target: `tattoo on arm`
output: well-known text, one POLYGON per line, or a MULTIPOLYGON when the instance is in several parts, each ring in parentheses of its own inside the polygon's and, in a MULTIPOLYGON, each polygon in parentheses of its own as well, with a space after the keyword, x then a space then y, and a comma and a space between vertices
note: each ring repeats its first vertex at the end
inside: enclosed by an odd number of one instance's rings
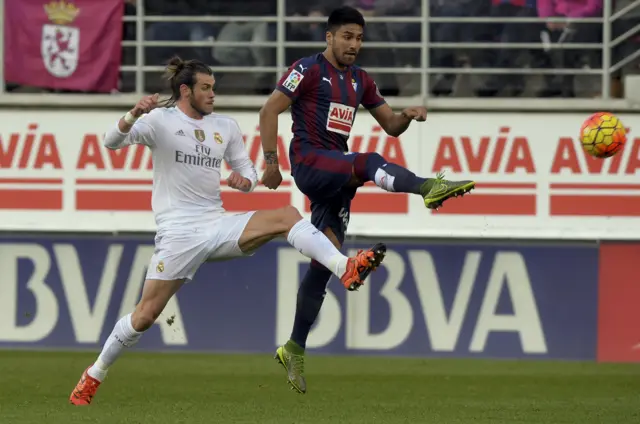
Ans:
POLYGON ((278 163, 278 161, 277 152, 265 152, 264 155, 266 164, 269 165, 277 165, 278 163))

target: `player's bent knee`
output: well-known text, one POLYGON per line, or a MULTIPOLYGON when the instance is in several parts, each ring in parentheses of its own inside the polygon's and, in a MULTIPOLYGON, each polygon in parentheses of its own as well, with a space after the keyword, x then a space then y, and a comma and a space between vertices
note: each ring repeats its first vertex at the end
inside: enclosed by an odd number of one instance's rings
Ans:
POLYGON ((302 219, 302 216, 296 207, 290 205, 282 208, 282 221, 285 225, 288 230, 290 228, 302 219))
POLYGON ((272 222, 269 223, 269 234, 282 234, 287 232, 298 222, 302 219, 302 216, 298 210, 294 207, 289 205, 276 210, 274 215, 272 215, 272 222))
POLYGON ((288 232, 292 227, 302 219, 302 216, 296 207, 288 205, 284 207, 277 210, 275 222, 272 222, 269 228, 271 234, 284 234, 288 232))
POLYGON ((147 307, 140 303, 132 315, 132 325, 134 329, 138 332, 143 332, 150 328, 154 323, 159 315, 159 313, 154 313, 151 308, 147 307))
POLYGON ((360 153, 355 157, 353 165, 353 173, 360 181, 364 182, 372 180, 372 171, 377 169, 386 163, 386 160, 379 154, 375 152, 370 152, 366 153, 360 153))
POLYGON ((145 331, 153 325, 162 312, 166 304, 166 302, 155 299, 146 300, 142 299, 138 304, 132 315, 132 325, 136 331, 140 332, 145 331))
POLYGON ((145 331, 153 325, 164 309, 170 298, 177 292, 184 282, 184 279, 171 281, 157 280, 146 280, 143 288, 143 292, 141 300, 137 305, 132 315, 132 325, 135 330, 139 332, 145 331))

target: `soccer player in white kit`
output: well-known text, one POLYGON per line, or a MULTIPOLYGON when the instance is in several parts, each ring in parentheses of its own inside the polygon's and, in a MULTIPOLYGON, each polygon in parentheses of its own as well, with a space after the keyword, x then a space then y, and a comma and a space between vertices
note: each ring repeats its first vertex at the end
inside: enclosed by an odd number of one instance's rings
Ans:
POLYGON ((172 96, 163 107, 158 107, 158 94, 144 97, 105 134, 104 145, 110 149, 119 149, 134 144, 143 144, 151 148, 153 160, 153 182, 152 207, 156 222, 155 252, 150 260, 141 298, 134 311, 118 321, 95 362, 85 370, 70 397, 70 404, 89 405, 108 370, 125 349, 136 344, 145 330, 152 326, 170 299, 185 283, 192 279, 203 263, 252 255, 259 247, 278 236, 286 236, 288 242, 304 255, 319 262, 334 272, 348 290, 357 289, 368 275, 383 259, 387 247, 380 243, 350 259, 338 251, 331 242, 292 206, 274 210, 262 210, 232 215, 225 214, 220 196, 220 169, 224 159, 233 170, 227 181, 229 187, 245 192, 253 191, 258 181, 256 170, 246 151, 238 123, 230 117, 213 113, 215 79, 209 67, 198 61, 184 61, 174 57, 167 67, 172 96))

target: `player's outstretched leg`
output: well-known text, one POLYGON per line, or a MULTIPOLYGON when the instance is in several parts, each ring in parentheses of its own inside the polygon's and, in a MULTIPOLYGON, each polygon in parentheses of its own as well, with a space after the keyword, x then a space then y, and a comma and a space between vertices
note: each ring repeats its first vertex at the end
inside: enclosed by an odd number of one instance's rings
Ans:
POLYGON ((327 237, 310 222, 302 217, 296 208, 290 206, 275 210, 263 210, 255 212, 248 223, 239 241, 240 249, 245 252, 256 250, 259 246, 280 235, 286 235, 288 242, 302 254, 320 263, 340 279, 344 287, 350 291, 356 290, 363 285, 366 278, 382 261, 386 252, 386 245, 379 243, 365 251, 360 251, 353 257, 349 258, 342 254, 327 237))
POLYGON ((95 362, 85 370, 69 398, 70 403, 74 405, 89 405, 102 382, 106 378, 108 370, 122 353, 125 348, 130 348, 138 342, 144 331, 151 327, 162 311, 171 297, 175 294, 182 285, 184 280, 163 281, 159 280, 147 280, 144 285, 141 299, 133 313, 124 316, 116 323, 112 332, 106 341, 100 354, 95 362))
POLYGON ((325 297, 327 285, 331 277, 331 272, 319 263, 312 261, 298 288, 296 305, 296 309, 291 337, 284 345, 278 347, 274 356, 277 362, 283 366, 287 373, 288 381, 293 389, 299 393, 306 393, 306 380, 304 376, 305 351, 307 338, 312 327, 320 312, 325 297))
MULTIPOLYGON (((302 217, 293 206, 277 210, 256 212, 247 225, 240 239, 240 249, 245 252, 252 251, 278 235, 286 235, 290 244, 307 257, 313 259, 310 271, 303 282, 299 292, 294 329, 306 335, 318 314, 324 295, 326 284, 332 273, 338 277, 347 290, 356 290, 363 284, 365 279, 382 261, 386 252, 386 245, 379 243, 365 251, 359 251, 357 255, 351 258, 344 256, 329 239, 310 222, 302 217), (299 316, 301 312, 305 313, 304 317, 299 316)), ((304 348, 292 341, 277 349, 275 358, 285 369, 292 388, 300 393, 306 393, 306 382, 304 376, 304 348)))
POLYGON ((439 174, 433 179, 427 179, 419 177, 407 169, 396 164, 387 162, 382 156, 376 153, 364 153, 357 156, 354 161, 354 173, 361 182, 372 181, 381 188, 387 191, 411 193, 420 195, 424 200, 425 206, 430 209, 438 209, 447 200, 453 197, 462 196, 475 188, 475 182, 470 180, 460 181, 451 181, 445 180, 443 174, 439 174))

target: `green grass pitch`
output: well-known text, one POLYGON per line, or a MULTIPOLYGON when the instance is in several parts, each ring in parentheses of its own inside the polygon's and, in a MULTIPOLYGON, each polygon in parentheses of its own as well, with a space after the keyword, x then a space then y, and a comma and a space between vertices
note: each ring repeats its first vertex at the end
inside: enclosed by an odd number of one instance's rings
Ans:
POLYGON ((573 362, 494 361, 482 360, 426 360, 393 358, 308 356, 307 365, 308 394, 303 396, 295 393, 288 388, 284 371, 269 355, 150 354, 132 351, 126 353, 111 371, 90 407, 75 407, 67 403, 69 395, 85 367, 95 358, 95 354, 59 352, 28 352, 0 351, 0 424, 143 423, 185 423, 194 424, 217 423, 285 424, 304 423, 343 424, 405 423, 554 424, 623 424, 640 423, 640 365, 573 362))

